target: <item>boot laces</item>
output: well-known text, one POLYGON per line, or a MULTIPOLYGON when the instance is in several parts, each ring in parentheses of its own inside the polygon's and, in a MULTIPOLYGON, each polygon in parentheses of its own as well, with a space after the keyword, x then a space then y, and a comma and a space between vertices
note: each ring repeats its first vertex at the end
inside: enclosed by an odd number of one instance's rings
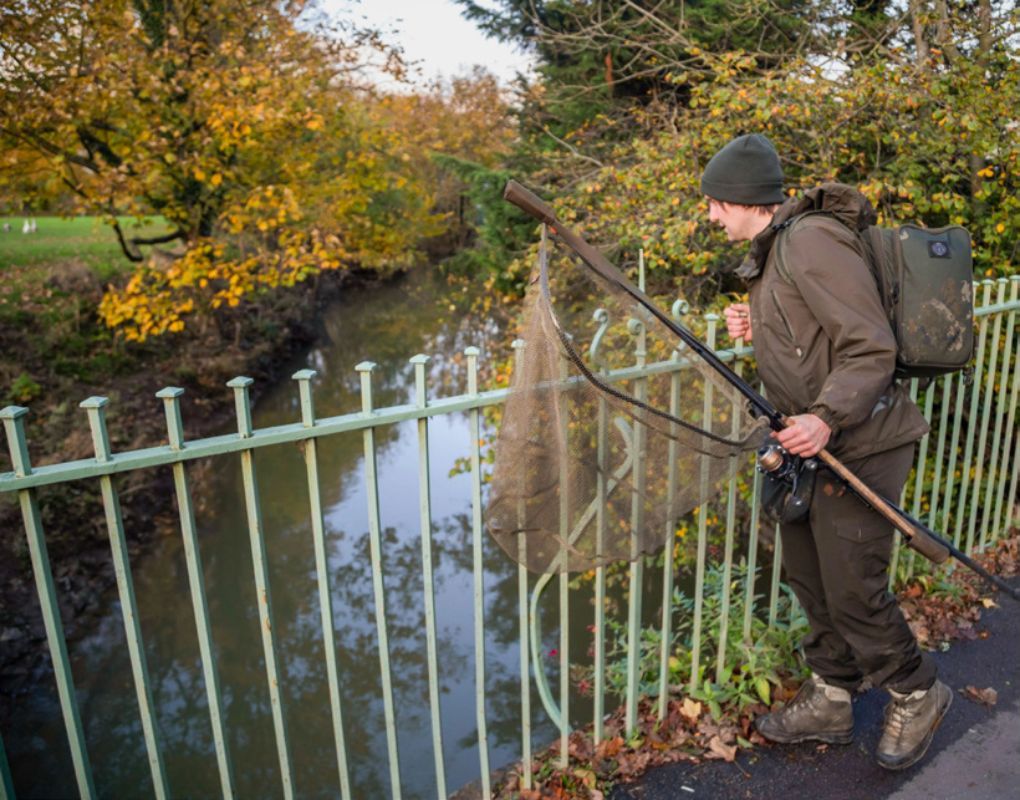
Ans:
POLYGON ((908 724, 914 715, 914 710, 911 706, 918 704, 909 702, 913 698, 909 695, 901 698, 894 697, 888 704, 886 708, 886 721, 885 730, 891 736, 897 739, 901 738, 908 724))
POLYGON ((823 691, 813 678, 805 682, 787 707, 791 713, 796 709, 803 708, 814 710, 816 706, 816 697, 823 691))

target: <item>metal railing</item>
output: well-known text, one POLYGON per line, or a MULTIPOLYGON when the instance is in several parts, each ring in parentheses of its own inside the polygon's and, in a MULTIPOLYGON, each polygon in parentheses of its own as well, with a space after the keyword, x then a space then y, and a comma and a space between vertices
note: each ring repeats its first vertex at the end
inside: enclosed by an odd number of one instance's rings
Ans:
MULTIPOLYGON (((483 538, 482 411, 507 399, 508 390, 478 391, 478 349, 466 349, 467 394, 428 400, 424 355, 414 356, 415 402, 378 409, 373 406, 372 362, 360 363, 361 410, 317 420, 312 403, 312 370, 295 372, 301 421, 260 429, 252 428, 248 378, 232 379, 238 433, 188 441, 184 440, 180 404, 183 390, 169 387, 157 393, 166 411, 167 445, 120 453, 111 453, 105 420, 106 398, 93 397, 82 402, 91 432, 95 458, 32 467, 23 423, 28 409, 13 406, 0 410, 14 472, 0 474, 0 492, 17 492, 78 790, 83 798, 98 796, 73 680, 37 498, 38 488, 85 480, 99 482, 154 796, 171 797, 140 627, 118 496, 111 478, 124 472, 160 466, 172 469, 200 657, 221 792, 225 798, 237 796, 197 538, 188 463, 211 455, 236 454, 240 460, 266 673, 283 796, 295 795, 269 582, 254 451, 287 442, 303 445, 339 791, 344 798, 352 797, 331 596, 316 447, 326 436, 362 432, 375 617, 386 734, 386 751, 392 797, 401 797, 398 747, 390 670, 375 434, 380 427, 411 420, 417 424, 420 521, 428 691, 437 797, 446 797, 434 596, 428 420, 437 416, 466 412, 469 418, 476 718, 479 774, 483 796, 491 796, 485 686, 485 621, 482 560, 483 538)), ((1016 522, 1020 440, 1016 419, 1020 381, 1017 313, 1020 309, 1020 276, 976 284, 978 338, 973 376, 961 373, 936 379, 922 391, 915 381, 911 388, 933 426, 918 448, 916 470, 904 493, 914 515, 947 534, 968 553, 984 548, 1016 522)), ((757 473, 748 499, 738 493, 738 472, 733 469, 722 505, 722 596, 715 678, 725 675, 726 638, 731 607, 742 613, 742 636, 749 639, 755 614, 777 623, 782 539, 775 537, 767 604, 760 607, 755 585, 761 557, 757 473), (743 586, 732 586, 737 519, 748 519, 743 586)), ((522 781, 526 788, 531 780, 532 734, 529 663, 545 709, 565 740, 570 730, 569 580, 559 575, 559 698, 553 698, 540 656, 541 626, 539 598, 552 576, 532 580, 523 567, 517 567, 522 781)), ((703 616, 710 522, 708 504, 701 505, 694 521, 697 536, 689 688, 698 683, 708 627, 703 616)), ((630 566, 627 625, 629 652, 624 703, 628 728, 634 725, 639 697, 638 664, 644 565, 640 558, 630 566)), ((606 568, 599 568, 592 583, 595 601, 593 735, 599 740, 606 707, 606 568)), ((675 586, 671 555, 676 531, 663 531, 667 567, 663 571, 658 697, 661 716, 670 690, 669 655, 675 586)), ((640 331, 635 329, 635 365, 608 374, 608 380, 642 380, 652 375, 670 375, 685 367, 679 354, 664 362, 645 363, 640 331)), ((897 547, 892 573, 908 576, 927 566, 897 547)), ((10 769, 0 740, 0 800, 15 797, 10 769)), ((716 353, 742 370, 754 350, 741 346, 716 353)), ((715 349, 718 315, 704 316, 708 344, 715 349)), ((527 358, 520 343, 515 343, 516 359, 527 358)), ((679 300, 673 315, 686 312, 679 300)))

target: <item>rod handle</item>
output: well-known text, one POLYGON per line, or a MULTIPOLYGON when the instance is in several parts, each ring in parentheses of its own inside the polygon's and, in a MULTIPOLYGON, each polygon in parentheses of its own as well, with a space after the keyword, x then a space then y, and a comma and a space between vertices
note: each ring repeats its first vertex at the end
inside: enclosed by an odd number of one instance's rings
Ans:
POLYGON ((818 458, 855 490, 857 494, 886 519, 907 538, 909 546, 936 564, 945 562, 950 557, 950 551, 942 544, 902 517, 891 508, 885 499, 876 493, 826 450, 818 452, 818 458))
POLYGON ((558 221, 551 207, 532 192, 516 181, 511 179, 506 184, 503 195, 504 199, 516 206, 539 221, 557 227, 558 221))
POLYGON ((936 564, 940 564, 946 561, 950 555, 950 551, 942 543, 930 536, 924 531, 913 527, 913 533, 909 537, 907 543, 910 548, 922 554, 932 562, 936 564))

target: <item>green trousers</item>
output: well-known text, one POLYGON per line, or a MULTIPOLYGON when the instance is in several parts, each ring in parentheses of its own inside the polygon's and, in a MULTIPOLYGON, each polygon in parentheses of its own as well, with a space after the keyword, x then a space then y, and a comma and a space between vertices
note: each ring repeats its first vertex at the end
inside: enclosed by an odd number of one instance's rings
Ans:
MULTIPOLYGON (((828 469, 819 469, 808 521, 781 525, 785 576, 807 615, 811 630, 801 643, 808 665, 828 683, 853 690, 868 676, 872 685, 907 692, 930 687, 936 678, 933 661, 921 651, 893 595, 888 591, 888 572, 895 533, 891 525, 843 486, 828 469)), ((914 443, 850 462, 845 465, 878 493, 897 502, 913 461, 914 443)))

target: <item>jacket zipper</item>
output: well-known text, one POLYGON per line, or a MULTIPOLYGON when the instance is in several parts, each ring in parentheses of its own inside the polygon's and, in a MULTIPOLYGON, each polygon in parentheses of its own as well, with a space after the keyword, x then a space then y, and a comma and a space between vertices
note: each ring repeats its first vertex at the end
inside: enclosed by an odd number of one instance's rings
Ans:
POLYGON ((775 289, 769 288, 778 313, 794 347, 797 357, 801 358, 803 354, 802 350, 797 344, 792 327, 784 311, 775 289))

